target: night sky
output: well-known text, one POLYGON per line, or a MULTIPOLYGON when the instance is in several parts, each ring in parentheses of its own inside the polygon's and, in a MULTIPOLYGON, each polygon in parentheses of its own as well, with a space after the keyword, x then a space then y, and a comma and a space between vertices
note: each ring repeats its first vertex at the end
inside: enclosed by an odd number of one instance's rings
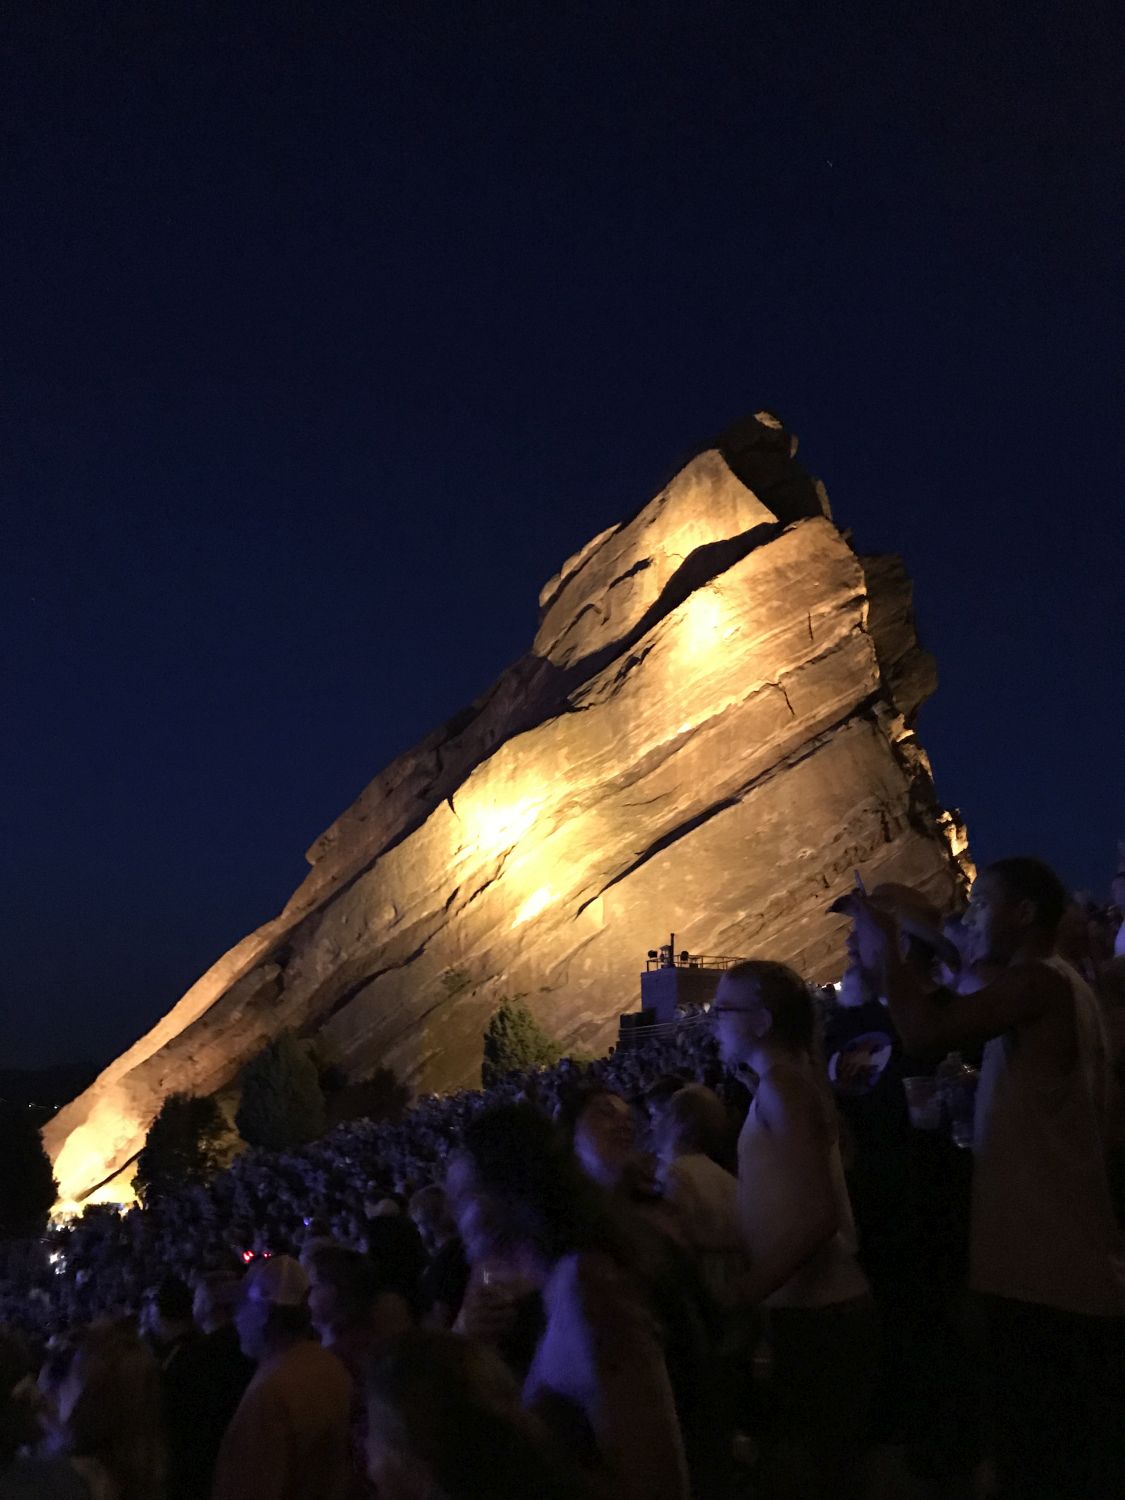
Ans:
POLYGON ((1105 891, 1125 829, 1122 586, 1122 39, 1111 4, 761 7, 744 3, 524 3, 124 4, 10 0, 3 17, 0 491, 3 949, 0 1042, 7 1065, 107 1059, 149 1025, 233 942, 277 911, 305 873, 303 851, 387 761, 470 700, 531 643, 539 588, 574 548, 651 497, 696 445, 763 405, 782 414, 860 549, 900 551, 914 576, 921 637, 938 658, 942 686, 919 723, 943 799, 966 815, 977 858, 1037 851, 1073 886, 1105 891))

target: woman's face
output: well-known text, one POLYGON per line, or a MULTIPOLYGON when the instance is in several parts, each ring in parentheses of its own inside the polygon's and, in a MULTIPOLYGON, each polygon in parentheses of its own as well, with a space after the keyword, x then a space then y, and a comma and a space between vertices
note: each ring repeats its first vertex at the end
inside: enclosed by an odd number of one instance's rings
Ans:
POLYGON ((261 1358, 265 1347, 265 1334, 269 1311, 268 1304, 247 1294, 244 1288, 234 1315, 234 1322, 242 1351, 248 1357, 255 1360, 261 1358))
POLYGON ((65 1425, 71 1416, 83 1388, 82 1375, 80 1368, 80 1359, 77 1355, 71 1362, 69 1368, 58 1389, 56 1400, 55 1419, 59 1425, 65 1425))
POLYGON ((431 1256, 435 1255, 449 1237, 449 1226, 446 1207, 410 1209, 410 1217, 417 1228, 427 1251, 431 1256))
POLYGON ((712 1023, 716 1026, 721 1056, 726 1065, 732 1067, 744 1061, 770 1029, 772 1017, 761 993, 761 987, 757 979, 733 977, 725 972, 720 978, 711 1012, 712 1023))
POLYGON ((502 1204, 479 1184, 471 1159, 462 1153, 452 1159, 446 1177, 447 1199, 469 1263, 474 1266, 501 1249, 504 1239, 502 1228, 502 1204))
POLYGON ((52 1378, 52 1374, 45 1365, 40 1371, 37 1378, 38 1406, 40 1423, 44 1430, 50 1431, 58 1421, 58 1400, 61 1386, 52 1378))
POLYGON ((310 1272, 310 1285, 308 1301, 311 1320, 318 1335, 322 1338, 331 1333, 336 1325, 337 1313, 337 1299, 335 1289, 327 1282, 319 1278, 316 1272, 314 1268, 310 1272))
POLYGON ((634 1157, 636 1149, 636 1134, 631 1109, 625 1100, 616 1094, 605 1093, 592 1098, 579 1118, 574 1133, 575 1154, 587 1175, 605 1186, 614 1186, 634 1157))

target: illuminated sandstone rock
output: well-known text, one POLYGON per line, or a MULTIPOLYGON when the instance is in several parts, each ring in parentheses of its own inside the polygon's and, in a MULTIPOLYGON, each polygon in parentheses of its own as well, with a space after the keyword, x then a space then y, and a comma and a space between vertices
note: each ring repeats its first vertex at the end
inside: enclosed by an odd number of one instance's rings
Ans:
POLYGON ((501 995, 523 994, 543 1024, 565 1043, 600 1049, 613 1040, 618 1013, 636 1007, 642 955, 671 929, 694 951, 774 956, 823 981, 841 970, 843 922, 826 911, 859 866, 868 882, 907 881, 945 903, 964 883, 964 833, 937 801, 925 756, 909 725, 934 683, 933 662, 915 643, 908 580, 896 558, 859 559, 828 517, 823 490, 793 461, 794 440, 763 413, 694 458, 654 501, 577 552, 543 590, 535 647, 475 704, 386 769, 309 851, 311 872, 280 915, 223 957, 155 1027, 46 1127, 63 1198, 78 1198, 128 1164, 166 1092, 219 1090, 279 1027, 318 1031, 353 1078, 386 1066, 415 1088, 434 1091, 477 1081, 484 1025, 501 995))

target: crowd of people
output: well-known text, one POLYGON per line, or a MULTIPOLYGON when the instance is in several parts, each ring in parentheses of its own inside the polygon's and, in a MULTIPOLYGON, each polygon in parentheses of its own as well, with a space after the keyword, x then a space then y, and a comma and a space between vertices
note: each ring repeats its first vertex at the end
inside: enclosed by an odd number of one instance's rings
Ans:
POLYGON ((722 972, 710 1009, 594 1061, 510 1074, 489 1090, 420 1099, 399 1121, 353 1121, 298 1152, 246 1151, 206 1186, 186 1186, 142 1210, 93 1209, 11 1263, 0 1293, 0 1495, 119 1500, 433 1500, 593 1497, 598 1500, 918 1496, 1118 1500, 1125 1492, 1125 1259, 1122 1250, 1125 1067, 1125 873, 1114 883, 1114 910, 1071 901, 1054 872, 1035 859, 1010 859, 979 875, 966 912, 944 914, 907 886, 859 887, 835 906, 851 923, 842 985, 814 990, 783 963, 749 959, 722 972))

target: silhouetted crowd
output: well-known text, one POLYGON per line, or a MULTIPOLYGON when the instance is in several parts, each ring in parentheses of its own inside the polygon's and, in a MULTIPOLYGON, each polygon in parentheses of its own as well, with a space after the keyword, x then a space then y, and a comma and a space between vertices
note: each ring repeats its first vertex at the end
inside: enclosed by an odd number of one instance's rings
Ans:
POLYGON ((301 1151, 246 1151, 207 1186, 186 1186, 142 1210, 91 1209, 35 1246, 12 1247, 0 1293, 0 1495, 89 1500, 555 1500, 673 1500, 904 1497, 1117 1500, 1125 1493, 1125 1065, 1125 873, 1116 877, 1112 908, 1072 899, 1041 861, 1012 858, 981 872, 966 912, 942 913, 918 890, 888 883, 834 903, 851 924, 842 984, 815 989, 783 963, 748 959, 723 971, 710 1009, 595 1061, 510 1074, 490 1090, 421 1099, 398 1121, 348 1123, 301 1151))

